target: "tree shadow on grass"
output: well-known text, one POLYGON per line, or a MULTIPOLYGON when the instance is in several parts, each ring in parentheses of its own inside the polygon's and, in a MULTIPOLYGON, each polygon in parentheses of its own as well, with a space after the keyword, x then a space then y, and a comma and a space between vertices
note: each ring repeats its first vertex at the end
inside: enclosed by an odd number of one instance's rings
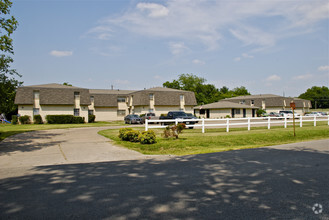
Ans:
POLYGON ((47 166, 33 167, 34 174, 0 180, 0 218, 33 218, 62 219, 73 218, 96 219, 252 219, 304 219, 329 218, 329 194, 328 187, 329 155, 318 152, 313 152, 261 148, 254 149, 178 157, 170 160, 140 160, 47 166), (313 203, 319 203, 323 205, 324 209, 320 215, 315 215, 312 210, 313 203))
POLYGON ((60 135, 55 132, 50 133, 46 131, 42 130, 38 131, 34 131, 22 133, 17 134, 7 138, 1 142, 0 143, 0 156, 3 155, 9 155, 13 152, 17 151, 24 152, 28 152, 38 150, 47 147, 53 146, 61 143, 61 141, 54 141, 48 140, 60 135))

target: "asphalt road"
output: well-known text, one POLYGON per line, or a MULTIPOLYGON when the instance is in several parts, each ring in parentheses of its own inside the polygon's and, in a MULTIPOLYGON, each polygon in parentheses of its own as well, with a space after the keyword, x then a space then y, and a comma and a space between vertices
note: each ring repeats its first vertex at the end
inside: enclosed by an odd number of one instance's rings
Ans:
MULTIPOLYGON (((80 163, 75 159, 75 163, 69 163, 46 165, 32 165, 27 163, 19 166, 0 167, 7 172, 14 170, 15 175, 5 174, 0 175, 0 219, 329 219, 329 140, 323 140, 280 146, 198 155, 177 157, 139 158, 126 160, 80 163), (322 208, 318 205, 315 210, 318 214, 312 210, 313 204, 321 204, 322 208)), ((47 158, 51 161, 51 155, 43 155, 47 158)), ((51 146, 46 145, 39 148, 46 148, 51 146)))

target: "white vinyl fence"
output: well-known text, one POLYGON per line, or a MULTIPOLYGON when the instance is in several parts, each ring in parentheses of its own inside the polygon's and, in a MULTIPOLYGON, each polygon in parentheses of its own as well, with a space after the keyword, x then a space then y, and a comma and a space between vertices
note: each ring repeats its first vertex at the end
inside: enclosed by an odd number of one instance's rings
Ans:
MULTIPOLYGON (((260 126, 258 125, 267 125, 268 129, 270 129, 272 125, 276 125, 280 124, 287 128, 287 124, 293 123, 292 118, 282 117, 263 117, 253 118, 247 117, 249 118, 237 118, 215 119, 177 119, 155 120, 151 120, 145 119, 145 131, 148 131, 148 129, 157 128, 164 128, 170 123, 175 123, 176 125, 179 123, 185 123, 187 128, 197 128, 201 127, 203 134, 206 127, 226 127, 226 132, 229 132, 230 128, 234 126, 241 127, 247 127, 249 131, 252 125, 260 126), (194 120, 195 124, 189 124, 194 120)), ((297 118, 295 118, 296 125, 302 127, 304 122, 314 122, 314 126, 316 126, 317 122, 323 121, 327 121, 329 126, 329 116, 300 116, 297 118)))

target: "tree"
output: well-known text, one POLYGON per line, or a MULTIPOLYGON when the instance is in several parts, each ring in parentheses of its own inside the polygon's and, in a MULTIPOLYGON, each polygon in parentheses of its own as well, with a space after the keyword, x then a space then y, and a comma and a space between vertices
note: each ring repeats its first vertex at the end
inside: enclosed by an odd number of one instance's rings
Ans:
POLYGON ((10 69, 10 65, 14 60, 7 54, 14 54, 13 47, 13 42, 11 38, 12 33, 16 30, 18 23, 16 19, 12 16, 9 16, 12 3, 8 0, 0 0, 0 35, 0 50, 3 54, 0 55, 0 112, 9 115, 14 114, 17 108, 14 104, 15 95, 17 87, 23 83, 15 79, 15 76, 20 76, 15 69, 10 69))
POLYGON ((310 100, 313 108, 329 108, 329 91, 328 87, 324 86, 320 87, 314 86, 310 88, 309 87, 306 92, 299 95, 299 98, 310 100))
POLYGON ((206 104, 218 101, 220 98, 220 94, 218 90, 214 85, 210 84, 204 84, 206 81, 206 79, 197 76, 192 74, 180 74, 178 80, 173 80, 172 82, 166 81, 168 82, 163 83, 163 86, 168 88, 185 90, 194 92, 196 97, 197 102, 199 105, 204 104, 206 104))
POLYGON ((71 86, 73 85, 68 82, 64 82, 63 85, 70 86, 71 86))

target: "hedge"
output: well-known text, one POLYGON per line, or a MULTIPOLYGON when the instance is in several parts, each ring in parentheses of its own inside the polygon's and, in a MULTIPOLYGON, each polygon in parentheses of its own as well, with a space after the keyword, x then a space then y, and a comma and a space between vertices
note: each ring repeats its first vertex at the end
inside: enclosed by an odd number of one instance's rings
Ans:
POLYGON ((84 123, 84 117, 69 115, 47 115, 46 118, 48 124, 77 124, 84 123))
POLYGON ((88 123, 94 123, 95 121, 95 117, 96 119, 95 115, 88 115, 88 123))
POLYGON ((41 115, 34 115, 33 118, 34 124, 43 124, 43 121, 41 115))
POLYGON ((31 123, 30 118, 30 116, 26 115, 22 116, 19 117, 19 122, 22 124, 30 124, 31 123))

